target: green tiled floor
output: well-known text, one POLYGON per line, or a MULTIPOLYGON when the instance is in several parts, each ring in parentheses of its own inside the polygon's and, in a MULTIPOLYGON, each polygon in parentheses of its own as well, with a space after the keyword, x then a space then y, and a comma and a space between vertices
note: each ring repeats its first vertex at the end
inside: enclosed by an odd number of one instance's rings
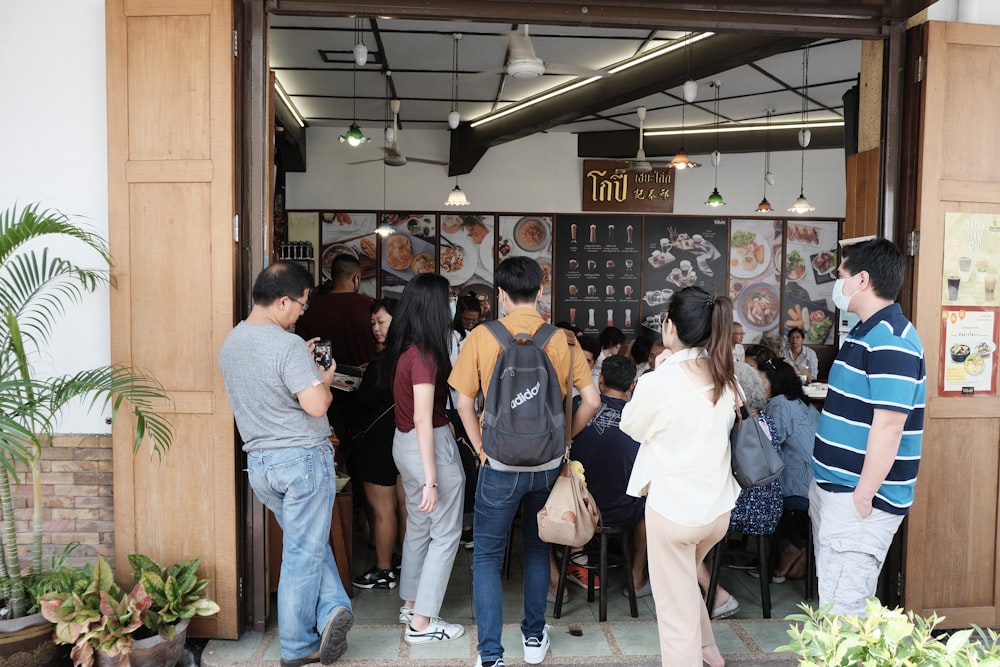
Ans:
MULTIPOLYGON (((349 636, 349 650, 337 664, 346 667, 372 667, 379 665, 473 666, 476 656, 477 637, 472 596, 471 572, 472 552, 460 548, 440 615, 447 621, 466 625, 466 634, 457 640, 430 645, 410 646, 403 641, 403 626, 398 623, 399 590, 355 590, 354 609, 356 624, 349 636)), ((550 625, 551 651, 544 664, 556 667, 563 665, 660 665, 655 609, 651 596, 638 599, 639 619, 630 618, 628 600, 621 595, 624 574, 615 568, 608 575, 608 623, 598 623, 598 601, 586 601, 586 590, 571 584, 561 619, 553 619, 551 603, 546 617, 550 625)), ((793 665, 797 662, 788 654, 773 654, 774 648, 786 642, 787 622, 761 619, 760 583, 742 570, 722 568, 722 584, 740 601, 740 608, 732 618, 712 623, 716 641, 731 667, 742 665, 793 665)), ((275 626, 262 633, 247 633, 239 641, 211 641, 202 654, 202 665, 209 667, 276 667, 280 658, 275 626)), ((523 614, 522 584, 523 576, 519 545, 515 545, 510 578, 503 586, 504 626, 502 638, 507 665, 523 665, 519 624, 523 614)), ((794 612, 804 593, 802 580, 770 585, 774 620, 794 612)), ((356 533, 354 572, 363 572, 371 563, 373 553, 365 548, 366 537, 356 533)))

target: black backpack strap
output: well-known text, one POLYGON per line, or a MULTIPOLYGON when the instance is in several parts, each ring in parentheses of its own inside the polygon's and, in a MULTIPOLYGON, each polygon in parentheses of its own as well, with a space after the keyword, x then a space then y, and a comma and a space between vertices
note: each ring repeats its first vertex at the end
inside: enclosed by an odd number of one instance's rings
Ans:
POLYGON ((494 337, 501 347, 501 353, 509 347, 513 340, 513 338, 505 326, 499 320, 490 320, 483 324, 486 328, 494 337))
POLYGON ((552 337, 558 330, 556 327, 548 323, 543 323, 540 328, 537 330, 532 339, 534 344, 540 349, 544 349, 552 337))

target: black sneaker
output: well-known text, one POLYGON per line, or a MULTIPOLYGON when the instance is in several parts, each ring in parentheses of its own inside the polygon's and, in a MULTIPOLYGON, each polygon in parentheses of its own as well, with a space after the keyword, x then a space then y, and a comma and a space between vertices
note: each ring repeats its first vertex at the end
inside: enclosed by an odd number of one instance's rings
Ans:
POLYGON ((395 573, 392 569, 382 570, 376 566, 372 566, 368 571, 352 580, 353 586, 363 589, 392 589, 397 586, 397 582, 395 573))
POLYGON ((463 529, 459 542, 460 546, 468 550, 472 550, 474 546, 473 536, 472 529, 463 529))

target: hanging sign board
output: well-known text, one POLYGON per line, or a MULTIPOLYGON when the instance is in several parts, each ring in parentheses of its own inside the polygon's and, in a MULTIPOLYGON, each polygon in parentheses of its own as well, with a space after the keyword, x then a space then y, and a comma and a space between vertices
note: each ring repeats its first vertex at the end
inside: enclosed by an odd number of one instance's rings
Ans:
POLYGON ((674 197, 674 170, 669 167, 654 167, 651 172, 642 174, 627 173, 628 162, 612 160, 584 160, 582 191, 582 211, 672 213, 674 197))

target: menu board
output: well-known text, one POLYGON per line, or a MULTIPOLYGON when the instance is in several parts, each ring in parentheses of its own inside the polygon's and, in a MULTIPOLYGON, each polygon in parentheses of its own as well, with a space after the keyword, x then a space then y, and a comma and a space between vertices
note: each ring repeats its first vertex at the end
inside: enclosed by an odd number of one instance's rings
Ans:
POLYGON ((537 309, 545 321, 551 321, 552 313, 552 275, 553 220, 551 216, 529 215, 525 216, 499 216, 499 234, 498 257, 500 262, 509 257, 525 256, 535 259, 539 264, 543 273, 542 286, 542 294, 537 303, 537 309))
POLYGON ((997 276, 1000 271, 1000 214, 987 214, 948 212, 945 216, 944 247, 944 276, 941 300, 944 305, 973 305, 998 306, 996 291, 997 276))
POLYGON ((641 316, 646 327, 658 331, 660 315, 675 292, 686 287, 697 285, 713 295, 726 294, 726 259, 723 254, 727 247, 726 243, 727 219, 646 216, 644 220, 642 249, 641 316))
POLYGON ((780 340, 774 341, 781 348, 781 286, 783 225, 781 221, 754 219, 734 219, 731 224, 728 247, 728 257, 730 273, 729 294, 734 303, 734 321, 742 324, 744 328, 744 343, 758 343, 770 336, 775 336, 780 340))
POLYGON ((492 319, 493 279, 495 236, 495 218, 491 215, 445 215, 440 216, 441 225, 439 261, 440 273, 448 279, 453 294, 458 295, 474 294, 479 300, 483 314, 488 319, 492 319))
POLYGON ((837 221, 787 221, 786 244, 784 261, 785 288, 783 326, 784 333, 795 327, 803 329, 806 345, 833 344, 836 318, 836 310, 832 300, 832 289, 836 279, 836 272, 840 259, 838 255, 838 239, 839 225, 837 221))
POLYGON ((960 307, 942 307, 942 334, 943 348, 941 352, 939 386, 939 396, 970 395, 996 396, 996 369, 998 330, 999 325, 996 308, 976 306, 960 307))
POLYGON ((319 215, 320 219, 320 242, 319 271, 321 283, 331 280, 330 268, 334 257, 340 254, 349 254, 359 259, 362 271, 359 292, 373 297, 376 293, 376 274, 377 239, 375 233, 377 213, 321 211, 319 215))
POLYGON ((393 227, 394 233, 382 239, 379 255, 381 271, 381 296, 399 299, 406 285, 416 274, 436 271, 436 250, 435 243, 437 232, 436 215, 429 213, 401 213, 399 214, 384 214, 384 220, 393 227))
POLYGON ((641 273, 640 235, 642 218, 637 216, 564 215, 558 217, 555 288, 558 292, 555 308, 554 321, 569 321, 587 333, 596 335, 609 325, 621 329, 627 337, 635 337, 639 322, 639 296, 637 287, 641 273))

